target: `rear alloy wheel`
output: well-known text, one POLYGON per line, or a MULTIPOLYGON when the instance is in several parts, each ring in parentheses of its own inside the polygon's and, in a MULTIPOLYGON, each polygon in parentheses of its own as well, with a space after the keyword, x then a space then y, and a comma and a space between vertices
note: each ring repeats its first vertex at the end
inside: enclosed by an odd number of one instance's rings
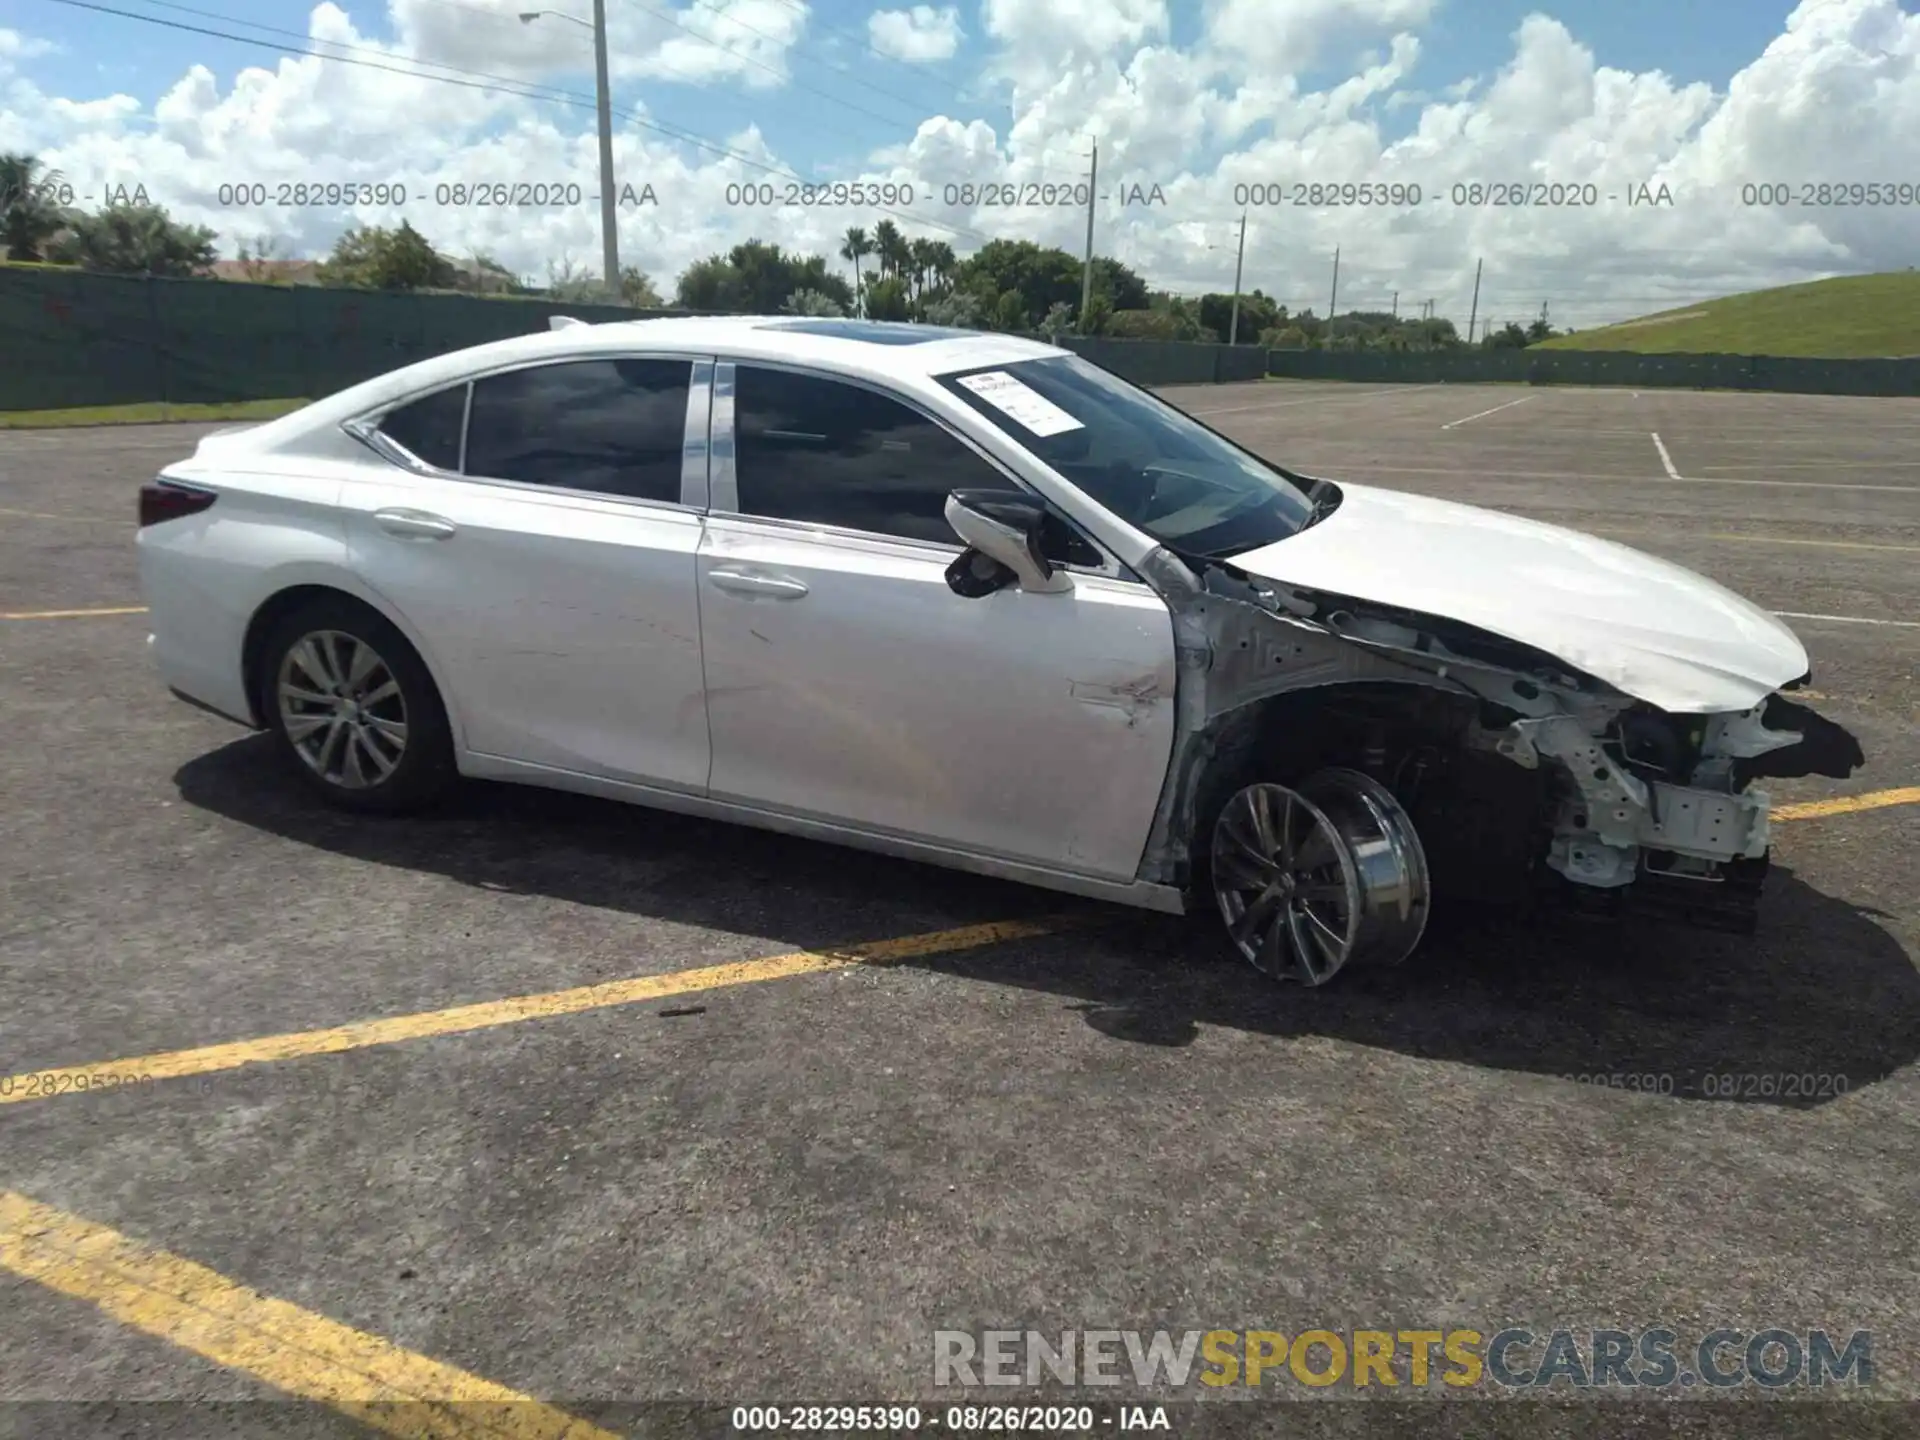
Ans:
POLYGON ((1212 887, 1231 942, 1243 957, 1272 978, 1318 986, 1350 964, 1398 964, 1414 949, 1423 933, 1429 909, 1428 873, 1423 850, 1407 814, 1387 788, 1361 772, 1333 768, 1316 773, 1295 790, 1271 782, 1248 785, 1226 801, 1213 829, 1210 862, 1212 887))
POLYGON ((327 784, 352 789, 366 789, 391 777, 405 757, 408 736, 407 709, 401 687, 388 664, 368 641, 343 631, 321 630, 304 635, 283 655, 275 687, 280 724, 297 756, 327 784))
POLYGON ((425 668, 400 633, 377 614, 346 600, 320 602, 286 618, 269 641, 263 678, 263 706, 283 750, 309 783, 334 802, 356 809, 395 810, 421 803, 443 788, 453 775, 450 742, 444 711, 425 668))

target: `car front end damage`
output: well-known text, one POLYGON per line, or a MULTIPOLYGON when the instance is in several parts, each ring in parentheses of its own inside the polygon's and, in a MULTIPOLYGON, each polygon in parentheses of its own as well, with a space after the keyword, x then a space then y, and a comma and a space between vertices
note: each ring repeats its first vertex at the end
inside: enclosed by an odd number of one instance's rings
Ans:
POLYGON ((1652 910, 1740 931, 1751 930, 1769 852, 1769 798, 1756 779, 1817 774, 1845 777, 1864 762, 1858 742, 1840 727, 1775 691, 1741 710, 1674 714, 1536 648, 1447 618, 1252 576, 1229 562, 1180 557, 1160 549, 1143 569, 1172 610, 1179 664, 1174 754, 1140 877, 1186 890, 1191 908, 1218 908, 1241 955, 1279 978, 1320 984, 1351 962, 1397 963, 1418 944, 1431 904, 1462 900, 1529 905, 1549 900, 1600 911, 1652 910))

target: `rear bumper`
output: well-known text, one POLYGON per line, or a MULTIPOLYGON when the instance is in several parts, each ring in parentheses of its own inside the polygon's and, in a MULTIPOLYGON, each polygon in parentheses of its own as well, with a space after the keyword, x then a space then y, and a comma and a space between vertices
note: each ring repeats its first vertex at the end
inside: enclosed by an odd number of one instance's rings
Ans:
POLYGON ((263 728, 250 718, 233 715, 215 705, 176 686, 169 686, 169 691, 173 697, 197 709, 250 730, 258 730, 263 728))
POLYGON ((138 550, 142 592, 149 609, 148 655, 161 680, 171 691, 223 716, 251 726, 251 705, 244 682, 241 663, 246 617, 229 596, 208 583, 223 576, 217 568, 196 563, 195 555, 156 545, 149 532, 143 532, 138 550))

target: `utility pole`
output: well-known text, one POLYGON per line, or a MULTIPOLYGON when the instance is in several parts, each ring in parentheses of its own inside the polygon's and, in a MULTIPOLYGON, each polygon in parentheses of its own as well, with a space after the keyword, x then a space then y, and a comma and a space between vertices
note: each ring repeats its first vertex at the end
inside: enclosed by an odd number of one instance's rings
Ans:
POLYGON ((1095 206, 1097 198, 1097 166, 1098 146, 1094 139, 1090 170, 1085 249, 1080 317, 1084 325, 1091 297, 1092 267, 1095 214, 1095 206))
POLYGON ((1392 307, 1392 317, 1397 320, 1398 289, 1393 292, 1392 307))
POLYGON ((617 303, 622 295, 622 279, 619 262, 617 230, 617 198, 615 193, 606 10, 605 0, 593 0, 593 24, 596 76, 604 283, 611 299, 617 303))
POLYGON ((595 58, 597 123, 600 179, 600 203, 603 249, 603 287, 613 301, 618 304, 622 297, 617 234, 617 204, 613 164, 611 108, 605 0, 593 0, 593 19, 591 23, 567 12, 545 9, 519 12, 518 17, 523 24, 531 24, 544 17, 562 19, 592 31, 595 58))
POLYGON ((1236 345, 1243 267, 1247 214, 1244 208, 1240 225, 1239 240, 1230 324, 1229 346, 1236 345))
POLYGON ((1480 287, 1483 259, 1476 261, 1476 275, 1474 285, 1472 305, 1470 316, 1467 343, 1472 345, 1477 313, 1477 304, 1480 287))
POLYGON ((1332 288, 1330 295, 1328 318, 1328 331, 1331 338, 1337 293, 1340 249, 1336 247, 1333 266, 1332 288))

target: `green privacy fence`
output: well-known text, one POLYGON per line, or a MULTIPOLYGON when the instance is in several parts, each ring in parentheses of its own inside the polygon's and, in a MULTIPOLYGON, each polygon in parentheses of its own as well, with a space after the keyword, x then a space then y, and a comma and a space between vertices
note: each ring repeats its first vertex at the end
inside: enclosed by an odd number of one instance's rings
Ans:
POLYGON ((1660 388, 1667 387, 1890 396, 1920 396, 1920 357, 1869 359, 1826 359, 1718 354, 1650 354, 1523 349, 1412 353, 1268 350, 1268 373, 1280 377, 1385 383, 1508 382, 1660 388))
POLYGON ((555 312, 591 319, 635 319, 651 312, 517 300, 90 274, 70 269, 0 266, 0 411, 100 406, 157 401, 186 404, 319 396, 406 363, 457 348, 545 329, 555 312))
POLYGON ((1253 345, 1231 346, 1216 344, 1064 336, 1055 343, 1140 385, 1206 384, 1261 379, 1267 371, 1267 352, 1253 345))
MULTIPOLYGON (((548 301, 99 275, 62 267, 0 266, 0 411, 72 408, 160 401, 184 404, 319 396, 415 360, 484 342, 544 330, 555 313, 601 322, 670 313, 548 301)), ((1383 383, 1487 382, 1766 390, 1811 393, 1920 396, 1920 357, 1845 360, 1729 355, 1660 355, 1527 349, 1414 353, 1263 350, 1259 347, 1069 336, 1059 343, 1139 384, 1213 384, 1275 376, 1383 383)))
MULTIPOLYGON (((629 320, 670 313, 534 300, 100 275, 62 267, 0 266, 0 411, 78 408, 159 401, 181 404, 320 396, 418 359, 493 340, 545 330, 555 313, 592 321, 629 320)), ((1256 347, 1070 337, 1065 343, 1088 358, 1142 384, 1163 385, 1257 379, 1265 373, 1268 352, 1256 347)))

